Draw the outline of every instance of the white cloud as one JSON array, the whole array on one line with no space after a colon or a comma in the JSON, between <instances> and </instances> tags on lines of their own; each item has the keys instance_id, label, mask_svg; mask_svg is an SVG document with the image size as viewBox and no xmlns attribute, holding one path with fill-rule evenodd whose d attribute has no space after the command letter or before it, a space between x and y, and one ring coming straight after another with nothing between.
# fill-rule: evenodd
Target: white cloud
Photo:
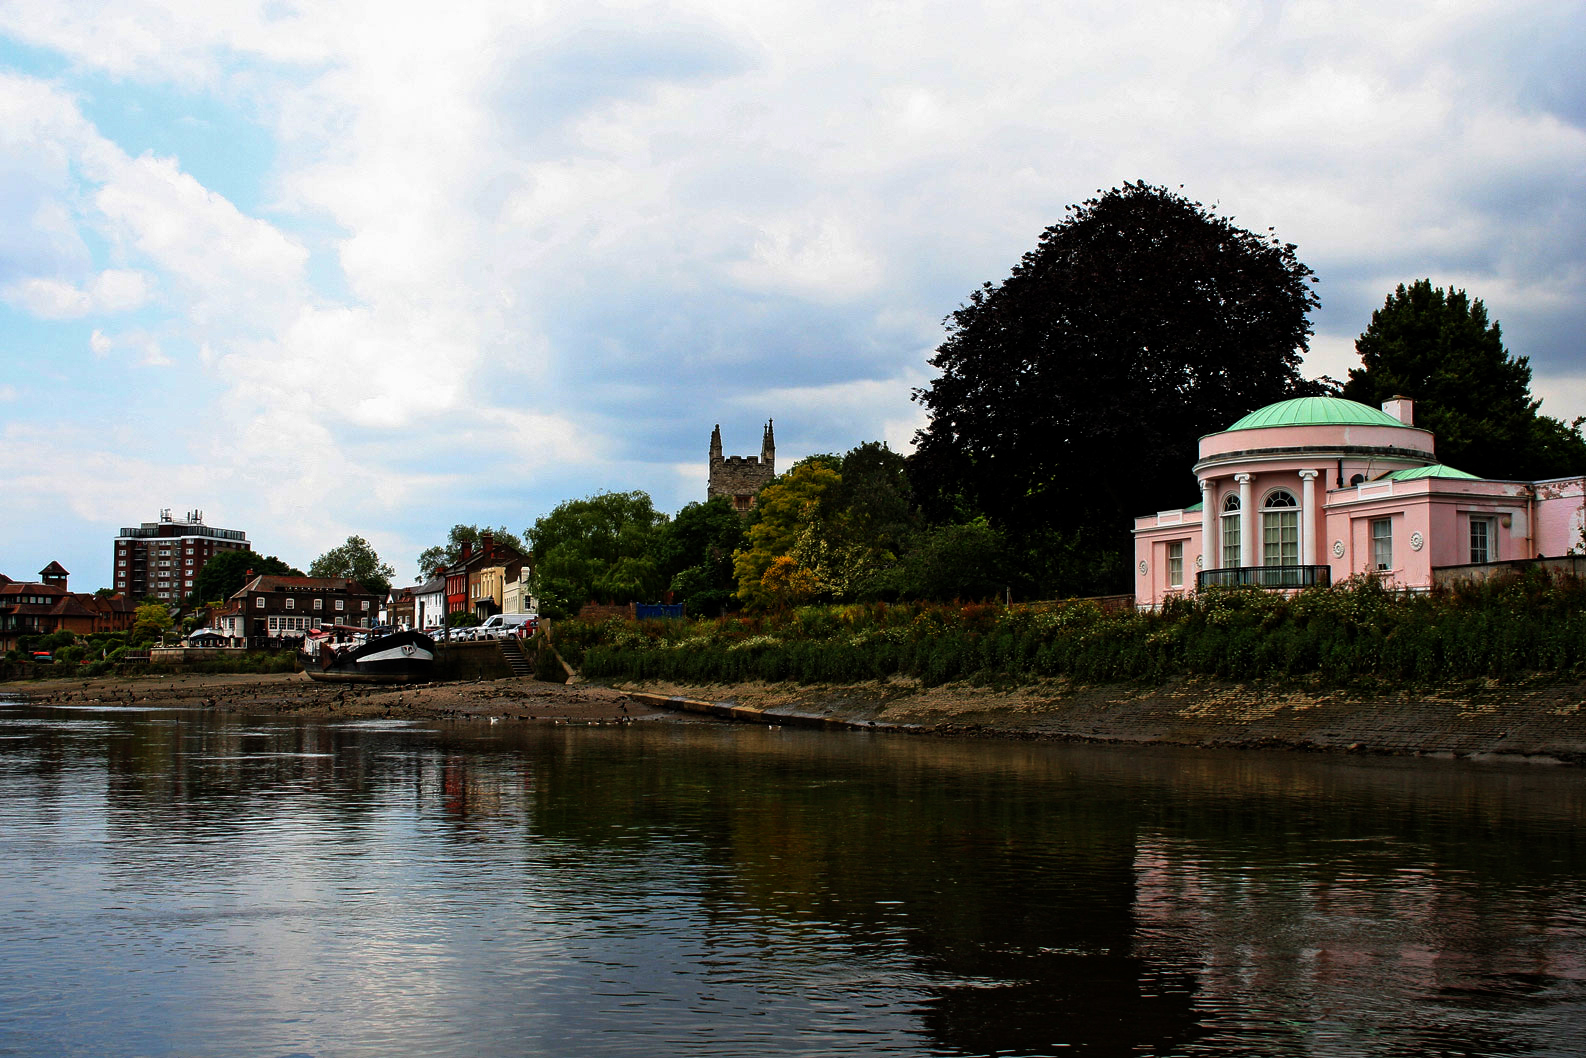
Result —
<instances>
[{"instance_id":1,"label":"white cloud","mask_svg":"<svg viewBox=\"0 0 1586 1058\"><path fill-rule=\"evenodd\" d=\"M1272 224L1321 275L1324 302L1307 368L1342 377L1355 362L1352 342L1394 284L1430 274L1484 297L1515 351L1531 356L1551 414L1586 413L1586 394L1574 380L1586 215L1576 193L1586 154L1580 119L1524 90L1526 50L1488 46L1570 18L1542 3L1285 4L1221 0L1168 5L754 4L636 0L600 6L466 2L439 18L422 5L181 0L13 1L0 7L0 33L70 60L57 81L0 73L0 221L8 234L0 297L43 320L139 313L93 332L84 355L161 364L198 350L190 400L229 429L189 440L197 484L283 527L283 544L313 552L390 521L448 523L446 504L503 496L548 510L547 489L619 479L692 499L698 470L660 438L705 431L722 409L776 418L789 446L834 451L877 437L904 451L921 416L908 391L925 383L941 320L983 280L1000 281L1066 204L1131 178L1178 186L1259 231ZM273 134L257 213L237 208L160 142L114 142L87 119L86 93L147 86L228 100Z\"/></svg>"},{"instance_id":2,"label":"white cloud","mask_svg":"<svg viewBox=\"0 0 1586 1058\"><path fill-rule=\"evenodd\" d=\"M135 270L111 269L98 273L84 289L71 283L55 279L35 278L11 284L0 292L0 298L41 319L71 319L93 314L110 314L127 312L141 307L148 298L150 285L146 274Z\"/></svg>"}]
</instances>

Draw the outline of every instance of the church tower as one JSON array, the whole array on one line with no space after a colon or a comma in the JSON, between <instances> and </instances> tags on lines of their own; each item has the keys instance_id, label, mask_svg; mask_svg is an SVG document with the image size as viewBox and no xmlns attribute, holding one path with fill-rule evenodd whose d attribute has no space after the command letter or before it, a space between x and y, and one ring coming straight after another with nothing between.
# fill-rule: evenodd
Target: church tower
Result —
<instances>
[{"instance_id":1,"label":"church tower","mask_svg":"<svg viewBox=\"0 0 1586 1058\"><path fill-rule=\"evenodd\" d=\"M754 506L757 493L774 478L775 448L772 422L768 420L764 431L760 456L724 456L719 423L714 429L711 437L709 454L709 480L707 498L726 496L730 498L735 509L744 514Z\"/></svg>"}]
</instances>

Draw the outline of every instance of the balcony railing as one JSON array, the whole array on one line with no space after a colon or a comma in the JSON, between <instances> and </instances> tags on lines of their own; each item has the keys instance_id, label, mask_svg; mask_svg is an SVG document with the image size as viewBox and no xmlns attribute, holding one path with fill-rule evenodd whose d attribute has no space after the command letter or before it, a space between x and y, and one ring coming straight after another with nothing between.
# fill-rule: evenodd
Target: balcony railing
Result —
<instances>
[{"instance_id":1,"label":"balcony railing","mask_svg":"<svg viewBox=\"0 0 1586 1058\"><path fill-rule=\"evenodd\" d=\"M1330 586L1330 567L1325 565L1266 565L1262 566L1236 567L1201 571L1197 573L1197 588L1249 586L1273 589L1297 589L1316 586Z\"/></svg>"}]
</instances>

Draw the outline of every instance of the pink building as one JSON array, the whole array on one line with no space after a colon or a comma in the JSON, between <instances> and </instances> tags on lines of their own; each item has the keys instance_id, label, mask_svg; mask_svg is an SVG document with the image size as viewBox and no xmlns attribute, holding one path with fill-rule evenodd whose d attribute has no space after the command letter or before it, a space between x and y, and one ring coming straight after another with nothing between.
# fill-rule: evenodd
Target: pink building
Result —
<instances>
[{"instance_id":1,"label":"pink building","mask_svg":"<svg viewBox=\"0 0 1586 1058\"><path fill-rule=\"evenodd\" d=\"M1433 434L1413 426L1413 402L1405 398L1390 399L1380 410L1338 397L1309 397L1280 402L1247 415L1226 430L1201 438L1194 468L1204 499L1194 506L1135 519L1135 591L1137 606L1155 609L1168 595L1214 584L1293 588L1336 582L1369 572L1394 587L1423 590L1460 567L1581 552L1586 536L1586 484L1581 477L1537 482L1486 480L1435 462Z\"/></svg>"}]
</instances>

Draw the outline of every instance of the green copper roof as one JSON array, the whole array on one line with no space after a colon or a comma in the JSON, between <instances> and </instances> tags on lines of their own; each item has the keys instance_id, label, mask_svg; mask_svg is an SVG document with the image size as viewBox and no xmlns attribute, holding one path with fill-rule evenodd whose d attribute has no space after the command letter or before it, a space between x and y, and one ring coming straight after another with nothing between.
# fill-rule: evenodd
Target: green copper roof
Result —
<instances>
[{"instance_id":1,"label":"green copper roof","mask_svg":"<svg viewBox=\"0 0 1586 1058\"><path fill-rule=\"evenodd\" d=\"M1385 479L1400 481L1434 478L1477 479L1477 476L1442 464L1434 464L1417 468L1400 470L1385 475Z\"/></svg>"},{"instance_id":2,"label":"green copper roof","mask_svg":"<svg viewBox=\"0 0 1586 1058\"><path fill-rule=\"evenodd\" d=\"M1328 425L1343 425L1404 426L1397 419L1387 413L1360 403L1336 397L1302 397L1273 404L1248 414L1229 427L1229 431L1285 426Z\"/></svg>"}]
</instances>

